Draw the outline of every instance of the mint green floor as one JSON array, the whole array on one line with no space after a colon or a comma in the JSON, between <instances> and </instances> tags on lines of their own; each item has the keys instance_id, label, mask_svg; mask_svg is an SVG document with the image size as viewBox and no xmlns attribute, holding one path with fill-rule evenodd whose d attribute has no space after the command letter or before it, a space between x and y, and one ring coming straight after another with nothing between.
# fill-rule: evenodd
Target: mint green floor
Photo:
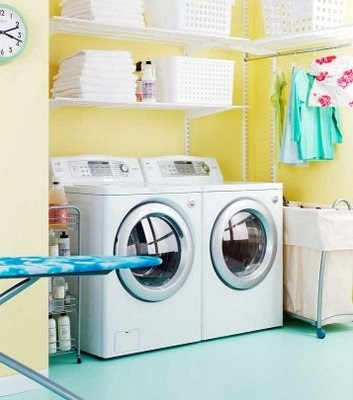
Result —
<instances>
[{"instance_id":1,"label":"mint green floor","mask_svg":"<svg viewBox=\"0 0 353 400\"><path fill-rule=\"evenodd\" d=\"M79 394L86 400L242 400L336 400L353 399L353 324L326 326L327 336L323 341L315 338L315 329L307 324L297 321L288 321L285 327L261 332L242 335L170 349L158 351L106 361L102 361L85 355L82 365L76 365L72 356L56 357L51 363L51 377ZM4 400L25 400L58 399L58 397L42 389L30 393L5 397Z\"/></svg>"}]
</instances>

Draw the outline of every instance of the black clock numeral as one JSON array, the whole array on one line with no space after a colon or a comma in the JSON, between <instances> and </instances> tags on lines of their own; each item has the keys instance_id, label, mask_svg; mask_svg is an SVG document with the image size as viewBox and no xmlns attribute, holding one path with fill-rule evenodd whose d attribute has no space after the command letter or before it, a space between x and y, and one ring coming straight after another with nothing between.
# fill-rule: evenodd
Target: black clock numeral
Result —
<instances>
[{"instance_id":1,"label":"black clock numeral","mask_svg":"<svg viewBox=\"0 0 353 400\"><path fill-rule=\"evenodd\" d=\"M22 36L21 32L18 32L18 38L21 38Z\"/></svg>"},{"instance_id":2,"label":"black clock numeral","mask_svg":"<svg viewBox=\"0 0 353 400\"><path fill-rule=\"evenodd\" d=\"M4 50L3 48L0 52L1 55L4 55Z\"/></svg>"},{"instance_id":3,"label":"black clock numeral","mask_svg":"<svg viewBox=\"0 0 353 400\"><path fill-rule=\"evenodd\" d=\"M20 46L20 42L18 41L17 40L16 46L20 47L18 46Z\"/></svg>"},{"instance_id":4,"label":"black clock numeral","mask_svg":"<svg viewBox=\"0 0 353 400\"><path fill-rule=\"evenodd\" d=\"M11 12L10 17L11 21L13 18L13 14Z\"/></svg>"},{"instance_id":5,"label":"black clock numeral","mask_svg":"<svg viewBox=\"0 0 353 400\"><path fill-rule=\"evenodd\" d=\"M19 28L19 21L16 21L16 28Z\"/></svg>"},{"instance_id":6,"label":"black clock numeral","mask_svg":"<svg viewBox=\"0 0 353 400\"><path fill-rule=\"evenodd\" d=\"M9 53L12 54L13 52L13 51L12 47L9 47Z\"/></svg>"},{"instance_id":7,"label":"black clock numeral","mask_svg":"<svg viewBox=\"0 0 353 400\"><path fill-rule=\"evenodd\" d=\"M4 10L0 10L0 16L5 16L5 11Z\"/></svg>"}]
</instances>

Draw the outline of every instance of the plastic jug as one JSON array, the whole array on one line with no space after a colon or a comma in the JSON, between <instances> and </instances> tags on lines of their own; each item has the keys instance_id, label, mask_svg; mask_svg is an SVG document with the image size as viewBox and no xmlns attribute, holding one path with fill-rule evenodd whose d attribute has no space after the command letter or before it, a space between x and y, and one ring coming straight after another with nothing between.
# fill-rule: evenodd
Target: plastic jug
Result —
<instances>
[{"instance_id":1,"label":"plastic jug","mask_svg":"<svg viewBox=\"0 0 353 400\"><path fill-rule=\"evenodd\" d=\"M63 207L68 205L68 201L63 187L58 180L54 180L52 185L49 191L49 207ZM49 229L63 229L67 228L68 222L68 210L65 208L61 208L57 209L49 209Z\"/></svg>"}]
</instances>

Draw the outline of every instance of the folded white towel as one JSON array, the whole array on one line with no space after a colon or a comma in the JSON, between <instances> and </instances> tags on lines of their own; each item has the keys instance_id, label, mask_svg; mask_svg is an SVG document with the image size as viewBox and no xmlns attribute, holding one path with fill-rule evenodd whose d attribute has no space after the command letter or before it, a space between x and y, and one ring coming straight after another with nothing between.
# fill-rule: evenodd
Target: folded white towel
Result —
<instances>
[{"instance_id":1,"label":"folded white towel","mask_svg":"<svg viewBox=\"0 0 353 400\"><path fill-rule=\"evenodd\" d=\"M72 59L76 57L81 58L87 59L100 58L105 58L108 63L110 59L116 60L123 60L127 59L131 61L132 59L131 53L127 51L116 51L94 50L82 50L80 51L75 53L71 55L60 60L59 61L60 64Z\"/></svg>"},{"instance_id":2,"label":"folded white towel","mask_svg":"<svg viewBox=\"0 0 353 400\"><path fill-rule=\"evenodd\" d=\"M125 79L130 80L136 80L136 75L132 74L132 70L128 71L118 70L107 70L101 67L93 68L87 68L87 67L75 69L66 70L60 69L59 73L54 76L54 81L64 79L73 79L81 77L82 78L104 80L108 80L108 81L120 79L119 80Z\"/></svg>"},{"instance_id":3,"label":"folded white towel","mask_svg":"<svg viewBox=\"0 0 353 400\"><path fill-rule=\"evenodd\" d=\"M115 12L101 12L103 11L97 12L87 11L81 10L83 11L78 11L62 12L62 16L66 18L75 18L95 20L98 19L110 19L115 20L120 23L128 22L135 23L144 23L144 18L142 14L126 14Z\"/></svg>"},{"instance_id":4,"label":"folded white towel","mask_svg":"<svg viewBox=\"0 0 353 400\"><path fill-rule=\"evenodd\" d=\"M52 90L57 91L67 90L72 89L80 89L85 90L98 89L103 92L106 93L114 92L122 90L123 91L127 91L130 93L135 93L136 86L136 82L130 82L126 83L122 82L112 82L111 86L105 85L100 85L99 83L93 82L87 81L89 82L76 81L64 82L60 82L56 81Z\"/></svg>"},{"instance_id":5,"label":"folded white towel","mask_svg":"<svg viewBox=\"0 0 353 400\"><path fill-rule=\"evenodd\" d=\"M98 24L122 27L140 28L144 28L145 24L143 19L141 19L141 21L122 19L104 17L96 16L92 16L89 14L81 14L79 15L75 15L67 16L65 17L74 18L80 20L85 20L94 22Z\"/></svg>"},{"instance_id":6,"label":"folded white towel","mask_svg":"<svg viewBox=\"0 0 353 400\"><path fill-rule=\"evenodd\" d=\"M62 8L73 5L82 6L88 5L102 7L127 7L125 8L143 7L143 1L145 0L62 0L60 4Z\"/></svg>"},{"instance_id":7,"label":"folded white towel","mask_svg":"<svg viewBox=\"0 0 353 400\"><path fill-rule=\"evenodd\" d=\"M110 87L122 87L136 85L136 77L132 76L122 77L117 76L112 79L98 79L93 77L87 76L82 77L81 75L75 75L77 76L62 77L58 79L54 80L54 86L65 85L75 85L79 84L84 85L95 85L105 87L103 86Z\"/></svg>"},{"instance_id":8,"label":"folded white towel","mask_svg":"<svg viewBox=\"0 0 353 400\"><path fill-rule=\"evenodd\" d=\"M106 94L102 94L94 92L90 93L83 93L85 94L79 93L71 92L66 94L62 93L59 95L52 96L57 99L64 98L74 98L83 100L88 101L105 102L120 103L136 103L136 99L135 95L133 96L126 96L122 95L122 96L118 95L114 96Z\"/></svg>"},{"instance_id":9,"label":"folded white towel","mask_svg":"<svg viewBox=\"0 0 353 400\"><path fill-rule=\"evenodd\" d=\"M119 72L123 73L127 71L131 73L134 71L134 65L132 62L126 63L122 63L116 62L117 63L107 62L103 59L101 60L97 60L93 60L81 61L78 60L61 64L60 67L60 71L67 71L83 69L85 68L95 70L95 69L107 72L111 71L113 73L119 73Z\"/></svg>"},{"instance_id":10,"label":"folded white towel","mask_svg":"<svg viewBox=\"0 0 353 400\"><path fill-rule=\"evenodd\" d=\"M88 5L84 6L79 6L75 5L66 7L62 9L62 14L77 13L86 13L91 12L98 15L104 13L108 13L117 14L126 17L132 17L132 18L143 15L144 11L142 7L131 8L127 8L123 6L119 7L111 7L113 8L108 7L96 6L97 5L92 6Z\"/></svg>"}]
</instances>

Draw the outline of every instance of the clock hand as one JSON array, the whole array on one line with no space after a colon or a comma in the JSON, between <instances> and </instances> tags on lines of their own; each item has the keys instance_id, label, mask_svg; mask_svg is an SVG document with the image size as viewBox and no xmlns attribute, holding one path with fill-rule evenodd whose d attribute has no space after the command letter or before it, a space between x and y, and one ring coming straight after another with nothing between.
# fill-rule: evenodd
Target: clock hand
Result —
<instances>
[{"instance_id":1,"label":"clock hand","mask_svg":"<svg viewBox=\"0 0 353 400\"><path fill-rule=\"evenodd\" d=\"M14 37L14 36L11 35L5 32L2 33L9 37L17 41L22 43L22 40L19 39Z\"/></svg>"},{"instance_id":2,"label":"clock hand","mask_svg":"<svg viewBox=\"0 0 353 400\"><path fill-rule=\"evenodd\" d=\"M3 33L7 33L14 30L19 29L19 26L16 26L16 27L9 29L8 29L4 31L1 32Z\"/></svg>"}]
</instances>

